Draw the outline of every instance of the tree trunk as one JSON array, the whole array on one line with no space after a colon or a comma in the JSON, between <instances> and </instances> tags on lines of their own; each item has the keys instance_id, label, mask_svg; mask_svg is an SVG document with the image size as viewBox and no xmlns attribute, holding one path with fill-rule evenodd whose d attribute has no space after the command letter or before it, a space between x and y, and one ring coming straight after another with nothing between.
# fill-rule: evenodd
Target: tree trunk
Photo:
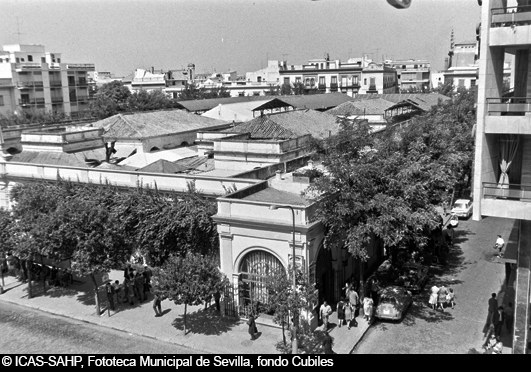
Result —
<instances>
[{"instance_id":1,"label":"tree trunk","mask_svg":"<svg viewBox=\"0 0 531 372\"><path fill-rule=\"evenodd\" d=\"M187 304L185 302L184 313L184 334L185 336L187 332L186 323L187 308Z\"/></svg>"},{"instance_id":2,"label":"tree trunk","mask_svg":"<svg viewBox=\"0 0 531 372\"><path fill-rule=\"evenodd\" d=\"M101 311L99 297L97 280L96 280L94 272L90 274L90 276L94 286L95 294L96 313L99 317L101 315Z\"/></svg>"},{"instance_id":3,"label":"tree trunk","mask_svg":"<svg viewBox=\"0 0 531 372\"><path fill-rule=\"evenodd\" d=\"M42 280L43 288L43 293L46 294L46 289L47 291L46 284L46 280L47 268L45 271L45 267L43 262L42 255L41 256L41 261L42 271L41 271L43 274Z\"/></svg>"},{"instance_id":4,"label":"tree trunk","mask_svg":"<svg viewBox=\"0 0 531 372\"><path fill-rule=\"evenodd\" d=\"M32 262L26 259L25 264L28 280L28 298L30 298L30 300L33 296L32 289Z\"/></svg>"},{"instance_id":5,"label":"tree trunk","mask_svg":"<svg viewBox=\"0 0 531 372\"><path fill-rule=\"evenodd\" d=\"M284 347L286 346L286 342L285 329L285 323L283 319L281 323L282 329L283 343Z\"/></svg>"}]
</instances>

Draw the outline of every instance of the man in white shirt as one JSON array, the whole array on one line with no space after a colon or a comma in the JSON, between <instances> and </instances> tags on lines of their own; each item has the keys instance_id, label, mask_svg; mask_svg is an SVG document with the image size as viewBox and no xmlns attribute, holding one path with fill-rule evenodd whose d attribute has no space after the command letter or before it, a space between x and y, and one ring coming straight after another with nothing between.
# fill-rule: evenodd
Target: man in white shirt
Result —
<instances>
[{"instance_id":1,"label":"man in white shirt","mask_svg":"<svg viewBox=\"0 0 531 372\"><path fill-rule=\"evenodd\" d=\"M497 239L495 244L495 248L497 248L499 253L498 256L499 258L503 257L503 255L502 251L504 247L505 243L501 235L497 235Z\"/></svg>"},{"instance_id":2,"label":"man in white shirt","mask_svg":"<svg viewBox=\"0 0 531 372\"><path fill-rule=\"evenodd\" d=\"M323 324L324 330L327 330L328 328L328 324L329 316L331 315L332 311L331 307L327 303L327 301L324 301L320 308L320 313Z\"/></svg>"}]
</instances>

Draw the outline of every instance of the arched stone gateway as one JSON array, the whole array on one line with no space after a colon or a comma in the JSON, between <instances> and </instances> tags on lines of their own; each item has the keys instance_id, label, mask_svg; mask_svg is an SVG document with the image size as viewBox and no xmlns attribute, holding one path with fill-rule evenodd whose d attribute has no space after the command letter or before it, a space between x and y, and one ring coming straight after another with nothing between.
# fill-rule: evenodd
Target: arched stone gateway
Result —
<instances>
[{"instance_id":1,"label":"arched stone gateway","mask_svg":"<svg viewBox=\"0 0 531 372\"><path fill-rule=\"evenodd\" d=\"M256 249L246 254L240 262L239 269L238 295L239 299L239 315L246 316L252 311L263 312L269 301L267 286L267 281L272 275L280 270L286 270L280 260L270 253L264 250Z\"/></svg>"}]
</instances>

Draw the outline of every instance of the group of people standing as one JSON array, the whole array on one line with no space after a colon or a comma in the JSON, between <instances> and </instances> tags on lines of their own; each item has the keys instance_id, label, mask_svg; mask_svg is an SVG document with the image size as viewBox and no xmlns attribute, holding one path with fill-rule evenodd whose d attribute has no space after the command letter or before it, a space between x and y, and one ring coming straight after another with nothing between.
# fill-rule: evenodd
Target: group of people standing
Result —
<instances>
[{"instance_id":1,"label":"group of people standing","mask_svg":"<svg viewBox=\"0 0 531 372\"><path fill-rule=\"evenodd\" d=\"M514 321L514 309L511 302L508 303L506 308L498 304L498 300L495 293L491 293L491 297L488 301L488 309L487 330L485 340L483 347L486 353L492 353L499 354L502 352L503 344L500 339L502 331L504 323L508 332L512 332L512 329Z\"/></svg>"},{"instance_id":2,"label":"group of people standing","mask_svg":"<svg viewBox=\"0 0 531 372\"><path fill-rule=\"evenodd\" d=\"M443 283L439 288L435 285L431 287L429 299L428 301L431 308L434 310L440 309L443 312L445 307L451 307L454 309L456 304L455 298L455 294L453 288L446 288Z\"/></svg>"},{"instance_id":3,"label":"group of people standing","mask_svg":"<svg viewBox=\"0 0 531 372\"><path fill-rule=\"evenodd\" d=\"M338 320L338 327L342 327L345 324L350 331L350 327L357 327L358 323L356 319L363 305L363 318L367 320L369 324L372 322L374 310L374 301L370 293L361 300L357 290L353 284L347 283L343 289L343 294L337 304L336 308ZM330 305L325 300L320 308L320 315L323 325L324 330L327 330L329 326L329 318L333 311Z\"/></svg>"},{"instance_id":4,"label":"group of people standing","mask_svg":"<svg viewBox=\"0 0 531 372\"><path fill-rule=\"evenodd\" d=\"M141 303L147 300L151 289L151 279L152 273L148 266L144 265L142 271L133 268L131 264L127 264L124 270L124 279L122 284L116 279L114 283L108 282L106 283L105 288L110 310L115 310L116 304L123 303L128 303L132 306L134 306L136 301Z\"/></svg>"}]
</instances>

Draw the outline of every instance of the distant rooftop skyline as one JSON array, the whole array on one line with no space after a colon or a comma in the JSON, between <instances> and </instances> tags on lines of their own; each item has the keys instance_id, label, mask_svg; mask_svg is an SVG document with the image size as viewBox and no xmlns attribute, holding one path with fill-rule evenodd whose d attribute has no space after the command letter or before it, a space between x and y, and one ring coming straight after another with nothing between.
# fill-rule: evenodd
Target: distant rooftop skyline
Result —
<instances>
[{"instance_id":1,"label":"distant rooftop skyline","mask_svg":"<svg viewBox=\"0 0 531 372\"><path fill-rule=\"evenodd\" d=\"M108 71L118 76L126 76L137 68L174 69L185 68L190 63L195 63L197 73L235 71L239 74L258 70L267 66L267 60L287 60L288 64L301 65L314 58L321 58L328 54L332 60L345 60L366 55L377 61L385 59L425 59L431 62L432 70L442 70L450 45L450 36L453 28L455 42L474 40L481 8L474 0L417 0L407 9L396 9L381 0L111 0L0 0L0 44L44 44L47 51L61 53L65 62L95 63L97 71Z\"/></svg>"}]
</instances>

